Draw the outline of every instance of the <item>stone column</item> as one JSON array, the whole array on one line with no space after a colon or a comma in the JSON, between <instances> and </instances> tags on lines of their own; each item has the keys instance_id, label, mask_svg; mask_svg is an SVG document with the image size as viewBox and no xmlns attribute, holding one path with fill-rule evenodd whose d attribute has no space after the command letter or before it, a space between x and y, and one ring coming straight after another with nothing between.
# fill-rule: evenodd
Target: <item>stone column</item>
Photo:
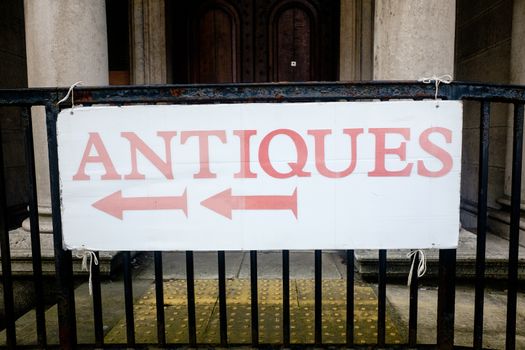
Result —
<instances>
[{"instance_id":1,"label":"stone column","mask_svg":"<svg viewBox=\"0 0 525 350\"><path fill-rule=\"evenodd\" d=\"M525 34L525 0L515 0L514 3L512 28L511 47L510 81L511 84L525 84L525 46L523 43L523 38ZM508 127L507 132L507 145L505 175L505 181L504 194L510 198L511 192L512 151L513 131L513 108L511 107L509 111ZM522 202L525 201L525 187L522 187L522 197L521 195ZM525 184L525 173L524 171L522 174L522 183Z\"/></svg>"},{"instance_id":2,"label":"stone column","mask_svg":"<svg viewBox=\"0 0 525 350\"><path fill-rule=\"evenodd\" d=\"M414 80L435 75L454 74L455 18L455 0L412 0L408 1L390 0L376 0L375 5L374 38L374 70L373 75L375 80Z\"/></svg>"},{"instance_id":3,"label":"stone column","mask_svg":"<svg viewBox=\"0 0 525 350\"><path fill-rule=\"evenodd\" d=\"M28 87L67 87L77 81L82 81L85 86L108 85L108 59L105 4L104 0L75 1L69 0L24 0ZM35 106L32 110L37 180L37 187L41 232L52 232L50 216L51 212L47 144L47 138L44 108ZM23 225L24 229L29 230L29 223L27 219Z\"/></svg>"},{"instance_id":4,"label":"stone column","mask_svg":"<svg viewBox=\"0 0 525 350\"><path fill-rule=\"evenodd\" d=\"M373 5L371 1L363 0L341 0L340 7L340 57L339 80L343 81L362 80L372 80L372 69L373 15Z\"/></svg>"},{"instance_id":5,"label":"stone column","mask_svg":"<svg viewBox=\"0 0 525 350\"><path fill-rule=\"evenodd\" d=\"M511 46L510 73L510 83L514 84L525 85L525 46L522 39L525 35L525 0L514 0L513 7ZM509 106L507 129L506 156L505 161L505 171L504 198L497 200L503 206L502 210L489 213L491 228L498 234L504 237L509 237L511 183L512 161L513 125L513 107ZM521 201L522 215L525 208L525 170L522 170L522 180ZM522 218L520 222L520 244L525 246L525 219ZM525 165L525 155L523 159Z\"/></svg>"},{"instance_id":6,"label":"stone column","mask_svg":"<svg viewBox=\"0 0 525 350\"><path fill-rule=\"evenodd\" d=\"M132 0L131 5L131 47L132 84L163 84L167 83L166 44L165 7L165 1L153 0Z\"/></svg>"}]
</instances>

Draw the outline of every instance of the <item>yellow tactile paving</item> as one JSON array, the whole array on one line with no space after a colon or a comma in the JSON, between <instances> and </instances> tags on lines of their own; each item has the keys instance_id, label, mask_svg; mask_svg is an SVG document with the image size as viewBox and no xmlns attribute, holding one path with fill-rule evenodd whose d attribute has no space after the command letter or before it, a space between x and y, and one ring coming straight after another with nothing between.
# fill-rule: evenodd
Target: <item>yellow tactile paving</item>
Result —
<instances>
[{"instance_id":1,"label":"yellow tactile paving","mask_svg":"<svg viewBox=\"0 0 525 350\"><path fill-rule=\"evenodd\" d=\"M291 343L314 343L314 280L290 280ZM282 282L278 280L258 280L260 343L282 343ZM251 343L250 284L249 280L227 280L228 339L229 343ZM346 280L324 280L323 285L323 343L344 343L346 335ZM196 306L197 343L219 343L218 284L216 280L195 280ZM186 291L186 283L183 279L164 282L166 330L167 341L171 343L188 343ZM377 338L377 298L372 288L365 285L355 284L355 343L375 343ZM156 341L156 315L154 285L135 303L136 341L150 343ZM106 343L125 342L125 320L123 319L106 335ZM400 343L402 339L394 323L387 317L387 343Z\"/></svg>"}]
</instances>

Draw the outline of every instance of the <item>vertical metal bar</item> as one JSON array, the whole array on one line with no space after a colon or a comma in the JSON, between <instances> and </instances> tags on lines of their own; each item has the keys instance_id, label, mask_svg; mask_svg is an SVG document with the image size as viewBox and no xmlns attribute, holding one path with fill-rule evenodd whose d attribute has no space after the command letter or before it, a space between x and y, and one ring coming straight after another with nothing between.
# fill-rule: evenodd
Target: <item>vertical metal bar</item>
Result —
<instances>
[{"instance_id":1,"label":"vertical metal bar","mask_svg":"<svg viewBox=\"0 0 525 350\"><path fill-rule=\"evenodd\" d=\"M378 322L377 327L378 331L377 338L377 342L379 347L385 347L386 325L386 278L387 256L387 251L382 249L383 250L379 250L379 264L378 287Z\"/></svg>"},{"instance_id":2,"label":"vertical metal bar","mask_svg":"<svg viewBox=\"0 0 525 350\"><path fill-rule=\"evenodd\" d=\"M251 324L252 346L257 347L259 343L259 334L258 311L258 294L257 257L257 251L253 250L250 253L250 273L251 295Z\"/></svg>"},{"instance_id":3,"label":"vertical metal bar","mask_svg":"<svg viewBox=\"0 0 525 350\"><path fill-rule=\"evenodd\" d=\"M94 323L95 343L96 347L103 347L104 343L103 319L102 308L101 286L100 281L100 271L99 264L92 264L91 268L92 284L93 311L94 319ZM100 261L98 252L94 252L98 261Z\"/></svg>"},{"instance_id":4,"label":"vertical metal bar","mask_svg":"<svg viewBox=\"0 0 525 350\"><path fill-rule=\"evenodd\" d=\"M134 322L133 299L132 283L131 264L131 254L128 250L123 253L123 260L124 288L125 306L126 324L127 346L131 347L135 346L135 329Z\"/></svg>"},{"instance_id":5,"label":"vertical metal bar","mask_svg":"<svg viewBox=\"0 0 525 350\"><path fill-rule=\"evenodd\" d=\"M60 347L63 349L72 349L76 347L77 341L75 306L73 285L72 256L71 251L63 250L62 241L63 243L61 220L60 189L58 161L57 135L56 124L58 112L58 107L51 103L46 106L46 120L48 147L51 200L53 233L55 260L57 283L57 295Z\"/></svg>"},{"instance_id":6,"label":"vertical metal bar","mask_svg":"<svg viewBox=\"0 0 525 350\"><path fill-rule=\"evenodd\" d=\"M225 261L225 251L218 251L218 268L219 290L219 305L220 327L220 343L222 347L226 346L228 342L227 335L227 315L226 292L226 284Z\"/></svg>"},{"instance_id":7,"label":"vertical metal bar","mask_svg":"<svg viewBox=\"0 0 525 350\"><path fill-rule=\"evenodd\" d=\"M4 163L3 149L2 130L0 130L0 216L0 243L1 255L2 277L6 329L6 344L9 349L14 349L16 346L16 333L14 307L13 282L12 280L11 259L9 233L7 222L7 204L5 184Z\"/></svg>"},{"instance_id":8,"label":"vertical metal bar","mask_svg":"<svg viewBox=\"0 0 525 350\"><path fill-rule=\"evenodd\" d=\"M521 186L522 154L523 140L523 130L524 122L523 118L524 108L523 104L514 104L514 111L513 146L512 164L511 195L511 216L509 246L508 279L507 314L506 337L506 349L514 349L516 340L516 317L517 297L518 275L518 270L520 222Z\"/></svg>"},{"instance_id":9,"label":"vertical metal bar","mask_svg":"<svg viewBox=\"0 0 525 350\"><path fill-rule=\"evenodd\" d=\"M413 268L412 275L410 283L409 310L409 338L408 342L410 347L416 347L417 343L417 329L418 307L418 273L417 273L419 262L419 254L415 254L414 257Z\"/></svg>"},{"instance_id":10,"label":"vertical metal bar","mask_svg":"<svg viewBox=\"0 0 525 350\"><path fill-rule=\"evenodd\" d=\"M479 153L478 195L477 233L476 256L475 302L474 325L474 336L473 343L474 349L482 349L483 335L484 294L485 282L485 265L487 222L487 203L488 181L489 149L490 106L489 101L481 101L481 107Z\"/></svg>"},{"instance_id":11,"label":"vertical metal bar","mask_svg":"<svg viewBox=\"0 0 525 350\"><path fill-rule=\"evenodd\" d=\"M196 347L196 323L195 300L194 275L194 266L193 251L186 251L186 266L187 288L187 297L188 319L188 327L189 343L191 347Z\"/></svg>"},{"instance_id":12,"label":"vertical metal bar","mask_svg":"<svg viewBox=\"0 0 525 350\"><path fill-rule=\"evenodd\" d=\"M346 305L346 346L351 348L354 344L354 296L355 292L354 287L354 250L346 250L346 261L347 265L346 276L347 280L346 291L347 296Z\"/></svg>"},{"instance_id":13,"label":"vertical metal bar","mask_svg":"<svg viewBox=\"0 0 525 350\"><path fill-rule=\"evenodd\" d=\"M316 346L320 346L322 343L322 250L315 250L315 271L314 269L315 279L314 283L315 287L315 312L314 331L315 337L314 341Z\"/></svg>"},{"instance_id":14,"label":"vertical metal bar","mask_svg":"<svg viewBox=\"0 0 525 350\"><path fill-rule=\"evenodd\" d=\"M164 301L163 286L163 271L162 256L162 252L156 250L154 253L155 279L156 308L157 318L157 336L159 345L163 346L166 344L165 325Z\"/></svg>"},{"instance_id":15,"label":"vertical metal bar","mask_svg":"<svg viewBox=\"0 0 525 350\"><path fill-rule=\"evenodd\" d=\"M283 347L289 347L290 343L290 284L289 261L289 250L282 250L282 272L283 294Z\"/></svg>"},{"instance_id":16,"label":"vertical metal bar","mask_svg":"<svg viewBox=\"0 0 525 350\"><path fill-rule=\"evenodd\" d=\"M455 301L456 253L456 249L443 249L439 251L438 301L437 324L437 341L438 349L443 350L452 350L454 347L454 323Z\"/></svg>"},{"instance_id":17,"label":"vertical metal bar","mask_svg":"<svg viewBox=\"0 0 525 350\"><path fill-rule=\"evenodd\" d=\"M25 146L26 150L25 155L26 159L27 175L29 198L29 215L31 241L33 276L35 295L35 310L36 318L37 340L38 345L44 349L47 345L47 340L45 316L45 306L42 267L41 248L38 212L38 201L36 185L36 177L33 136L32 121L30 114L30 107L25 107L22 113L25 129Z\"/></svg>"}]
</instances>

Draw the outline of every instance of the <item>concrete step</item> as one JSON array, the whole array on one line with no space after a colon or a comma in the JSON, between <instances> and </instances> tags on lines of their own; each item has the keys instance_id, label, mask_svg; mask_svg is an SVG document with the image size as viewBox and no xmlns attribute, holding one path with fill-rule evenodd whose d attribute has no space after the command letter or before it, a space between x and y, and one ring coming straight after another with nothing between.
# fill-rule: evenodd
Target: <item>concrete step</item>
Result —
<instances>
[{"instance_id":1,"label":"concrete step","mask_svg":"<svg viewBox=\"0 0 525 350\"><path fill-rule=\"evenodd\" d=\"M485 276L490 279L499 280L503 280L507 278L508 268L508 259L509 241L493 234L488 234L486 245L486 271ZM459 236L459 242L457 251L456 270L457 277L461 279L471 279L475 277L476 257L476 234L461 228ZM387 276L394 279L408 278L408 274L410 270L411 262L407 255L411 250L387 250ZM355 265L358 272L364 279L377 279L378 273L378 250L355 250ZM425 249L424 251L427 263L427 271L424 278L434 278L438 276L439 260L439 250L435 249ZM519 253L519 261L518 272L520 280L525 280L525 248L520 246Z\"/></svg>"},{"instance_id":2,"label":"concrete step","mask_svg":"<svg viewBox=\"0 0 525 350\"><path fill-rule=\"evenodd\" d=\"M21 228L9 232L10 243L11 263L12 272L14 277L21 276L33 276L31 242L30 233ZM40 237L41 244L42 270L44 276L55 276L55 264L53 238L52 234L41 234ZM99 252L99 262L100 272L102 276L108 276L113 272L118 269L122 261L121 256L117 251ZM75 275L87 275L87 272L82 270L81 264L82 260L80 251L73 251L73 271ZM1 273L1 265L0 267L0 275Z\"/></svg>"},{"instance_id":3,"label":"concrete step","mask_svg":"<svg viewBox=\"0 0 525 350\"><path fill-rule=\"evenodd\" d=\"M16 317L21 316L34 306L35 302L33 272L33 263L30 233L21 228L9 232L10 245L11 265L13 280L13 290L15 297L14 309ZM46 303L50 304L55 302L55 295L56 280L53 238L51 234L40 234L41 248L41 255L42 259L41 264L43 276L44 290L44 298ZM99 265L102 278L108 278L118 272L122 264L122 255L118 252L99 252ZM88 271L82 270L82 259L81 252L77 251L73 251L73 270L75 283L87 279ZM0 327L4 326L3 284L0 284ZM2 274L0 264L0 277Z\"/></svg>"}]
</instances>

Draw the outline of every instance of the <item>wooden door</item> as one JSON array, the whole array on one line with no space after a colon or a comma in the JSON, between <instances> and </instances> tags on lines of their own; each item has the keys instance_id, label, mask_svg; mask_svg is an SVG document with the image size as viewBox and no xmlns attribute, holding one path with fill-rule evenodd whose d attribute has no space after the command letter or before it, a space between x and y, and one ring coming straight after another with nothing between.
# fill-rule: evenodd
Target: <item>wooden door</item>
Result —
<instances>
[{"instance_id":1,"label":"wooden door","mask_svg":"<svg viewBox=\"0 0 525 350\"><path fill-rule=\"evenodd\" d=\"M191 58L193 78L193 82L222 83L233 83L238 81L237 71L238 71L237 65L239 53L237 45L239 32L238 25L239 21L235 10L230 7L227 3L217 2L213 2L206 6L202 6L196 16L194 16L191 25L194 36L191 45Z\"/></svg>"},{"instance_id":2,"label":"wooden door","mask_svg":"<svg viewBox=\"0 0 525 350\"><path fill-rule=\"evenodd\" d=\"M271 17L270 22L270 66L271 76L273 81L304 81L317 80L316 69L316 42L317 36L314 31L314 20L312 17L312 13L298 3L277 10Z\"/></svg>"},{"instance_id":3,"label":"wooden door","mask_svg":"<svg viewBox=\"0 0 525 350\"><path fill-rule=\"evenodd\" d=\"M174 1L168 2L168 38L171 56L173 83L223 83L246 82L337 80L339 28L339 0L193 0L180 2Z\"/></svg>"}]
</instances>

